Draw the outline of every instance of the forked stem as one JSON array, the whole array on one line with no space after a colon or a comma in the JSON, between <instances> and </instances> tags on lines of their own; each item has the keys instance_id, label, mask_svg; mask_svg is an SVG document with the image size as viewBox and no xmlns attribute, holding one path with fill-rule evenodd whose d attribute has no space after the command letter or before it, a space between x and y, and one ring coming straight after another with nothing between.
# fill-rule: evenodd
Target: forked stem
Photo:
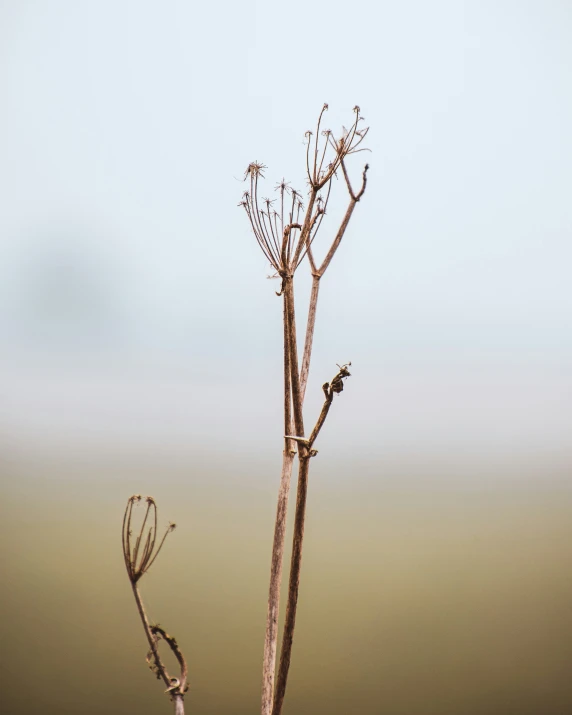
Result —
<instances>
[{"instance_id":1,"label":"forked stem","mask_svg":"<svg viewBox=\"0 0 572 715\"><path fill-rule=\"evenodd\" d=\"M275 188L280 191L280 213L272 212L270 198L259 202L258 183L266 167L258 161L249 164L244 177L250 179L250 191L245 191L240 204L245 210L256 238L264 254L282 281L279 295L283 297L284 351L284 448L273 543L263 663L261 715L280 715L285 693L292 648L299 588L310 458L317 453L312 447L328 414L334 394L343 390L343 378L349 375L345 365L331 383L323 386L326 400L309 439L305 438L303 410L312 352L320 282L340 244L357 203L365 191L367 165L362 176L362 186L359 192L353 192L344 160L358 149L369 130L358 128L361 119L359 107L354 108L355 120L339 139L335 139L330 130L321 131L322 118L328 107L324 105L318 121L314 141L309 131L306 157L309 192L303 222L300 217L303 209L300 197L283 179ZM298 453L299 469L292 555L284 633L278 670L276 675L277 636L289 488L296 449ZM350 201L338 230L321 265L315 263L312 248L327 208L333 178L339 173L343 172L350 197ZM296 270L307 256L313 276L301 365L299 370L294 293L294 278ZM292 210L286 213L284 199L286 193L292 196ZM323 149L319 148L319 136L325 136Z\"/></svg>"}]
</instances>

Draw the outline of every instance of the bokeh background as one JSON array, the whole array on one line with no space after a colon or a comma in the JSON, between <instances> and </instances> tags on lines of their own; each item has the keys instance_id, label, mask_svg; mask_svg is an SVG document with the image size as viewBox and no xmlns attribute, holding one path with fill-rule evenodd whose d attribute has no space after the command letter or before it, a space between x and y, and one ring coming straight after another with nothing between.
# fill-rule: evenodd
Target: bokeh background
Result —
<instances>
[{"instance_id":1,"label":"bokeh background","mask_svg":"<svg viewBox=\"0 0 572 715\"><path fill-rule=\"evenodd\" d=\"M572 300L570 285L572 210L572 12L566 1L304 2L184 2L180 0L4 0L0 5L0 355L1 591L0 710L7 714L169 713L170 705L144 663L146 647L124 570L119 540L123 506L133 492L156 496L162 521L179 524L142 588L151 617L176 635L191 665L189 712L245 714L257 712L269 558L281 456L281 326L277 287L238 207L245 166L256 158L268 165L268 194L283 176L304 190L304 130L311 128L324 101L330 104L326 122L335 131L350 123L356 102L370 126L369 153L354 156L353 172L371 162L369 187L322 287L307 419L318 413L322 383L335 373L335 364L352 360L352 375L327 421L312 468L300 609L285 713L345 715L562 715L572 711L572 483L571 474ZM341 193L321 237L326 243L345 202Z\"/></svg>"}]
</instances>

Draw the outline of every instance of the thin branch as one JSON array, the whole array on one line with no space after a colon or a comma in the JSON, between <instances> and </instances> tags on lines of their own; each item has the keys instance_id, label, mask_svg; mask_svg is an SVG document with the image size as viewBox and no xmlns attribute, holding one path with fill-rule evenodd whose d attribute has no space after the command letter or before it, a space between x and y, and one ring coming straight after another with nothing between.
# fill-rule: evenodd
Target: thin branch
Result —
<instances>
[{"instance_id":1,"label":"thin branch","mask_svg":"<svg viewBox=\"0 0 572 715\"><path fill-rule=\"evenodd\" d=\"M341 241L346 230L356 205L355 200L351 199L341 224L327 254L318 270L319 275L323 275L327 269Z\"/></svg>"},{"instance_id":2,"label":"thin branch","mask_svg":"<svg viewBox=\"0 0 572 715\"><path fill-rule=\"evenodd\" d=\"M162 678L166 686L170 687L170 677L167 670L160 657L157 645L157 641L152 632L151 628L138 587L136 583L132 583L132 588L137 607L155 664L154 672L156 673L158 678Z\"/></svg>"},{"instance_id":3,"label":"thin branch","mask_svg":"<svg viewBox=\"0 0 572 715\"><path fill-rule=\"evenodd\" d=\"M306 254L308 258L310 265L312 275L316 274L317 270L317 267L316 267L311 244L308 247Z\"/></svg>"},{"instance_id":4,"label":"thin branch","mask_svg":"<svg viewBox=\"0 0 572 715\"><path fill-rule=\"evenodd\" d=\"M157 519L157 508L153 497L146 497L147 506L134 548L131 547L133 506L141 501L141 495L134 495L128 501L124 515L122 529L122 548L127 572L143 627L150 649L147 659L148 664L158 679L162 679L175 706L175 715L184 715L183 697L188 688L188 667L174 637L169 636L159 625L150 625L138 586L139 580L149 569L159 554L167 536L176 527L175 523L170 523L158 547L156 549ZM159 636L166 641L178 660L180 667L180 678L171 677L161 659L158 648ZM148 516L153 509L153 525L148 527L140 560L138 565L139 548L144 537Z\"/></svg>"},{"instance_id":5,"label":"thin branch","mask_svg":"<svg viewBox=\"0 0 572 715\"><path fill-rule=\"evenodd\" d=\"M369 164L366 164L362 173L362 185L360 190L356 196L353 191L347 170L344 161L342 161L341 165L348 190L352 199L357 202L361 198L365 191L367 182L367 172L369 168Z\"/></svg>"},{"instance_id":6,"label":"thin branch","mask_svg":"<svg viewBox=\"0 0 572 715\"><path fill-rule=\"evenodd\" d=\"M170 679L171 683L170 691L177 688L184 692L186 691L188 672L188 667L182 652L179 647L175 637L168 634L159 624L151 625L151 631L154 636L159 635L168 645L179 663L180 669L180 679L175 679L179 682L177 686L173 686L173 678Z\"/></svg>"},{"instance_id":7,"label":"thin branch","mask_svg":"<svg viewBox=\"0 0 572 715\"><path fill-rule=\"evenodd\" d=\"M349 364L341 366L339 370L330 383L326 383L322 386L325 396L325 401L315 426L312 431L308 440L308 448L312 449L314 443L324 423L332 403L334 394L339 394L343 389L344 385L343 380L350 376L348 369Z\"/></svg>"},{"instance_id":8,"label":"thin branch","mask_svg":"<svg viewBox=\"0 0 572 715\"><path fill-rule=\"evenodd\" d=\"M313 176L313 183L316 184L318 179L318 173L317 175L318 168L317 159L318 153L318 149L320 133L320 126L322 118L324 113L328 109L328 105L329 104L325 103L321 111L318 119L316 132L315 143L314 159Z\"/></svg>"},{"instance_id":9,"label":"thin branch","mask_svg":"<svg viewBox=\"0 0 572 715\"><path fill-rule=\"evenodd\" d=\"M306 332L300 379L300 389L302 401L304 401L309 372L315 327L317 307L321 275L315 272L315 267L313 266L314 270L313 274ZM313 265L313 258L309 252L309 257Z\"/></svg>"},{"instance_id":10,"label":"thin branch","mask_svg":"<svg viewBox=\"0 0 572 715\"><path fill-rule=\"evenodd\" d=\"M311 144L311 137L313 133L308 130L305 134L307 139L306 162L307 173L310 184L312 184L313 180L312 175L310 171L309 156Z\"/></svg>"},{"instance_id":11,"label":"thin branch","mask_svg":"<svg viewBox=\"0 0 572 715\"><path fill-rule=\"evenodd\" d=\"M338 248L346 230L356 205L359 200L365 191L366 183L366 177L369 166L366 163L363 173L362 187L357 195L351 194L350 201L344 217L336 235L327 254L318 271L318 272L322 276L327 269L334 255Z\"/></svg>"}]
</instances>

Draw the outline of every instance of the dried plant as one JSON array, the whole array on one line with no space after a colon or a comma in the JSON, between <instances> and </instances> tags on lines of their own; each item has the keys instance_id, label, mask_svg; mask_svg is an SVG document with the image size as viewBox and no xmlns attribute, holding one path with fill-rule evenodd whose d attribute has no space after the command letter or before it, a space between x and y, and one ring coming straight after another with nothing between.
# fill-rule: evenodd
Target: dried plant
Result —
<instances>
[{"instance_id":1,"label":"dried plant","mask_svg":"<svg viewBox=\"0 0 572 715\"><path fill-rule=\"evenodd\" d=\"M150 668L159 680L163 680L167 688L166 690L174 704L175 715L184 715L184 696L189 687L187 682L188 670L185 659L174 637L169 635L160 625L150 623L137 585L143 575L147 573L161 550L168 534L175 529L176 524L170 523L157 545L157 523L158 519L156 503L152 497L145 497L146 508L143 519L136 538L133 543L133 508L142 502L142 498L139 494L129 498L124 515L122 533L122 544L125 564L139 613L150 648L146 659ZM159 643L161 639L167 643L179 664L180 669L179 678L170 676L159 654Z\"/></svg>"},{"instance_id":2,"label":"dried plant","mask_svg":"<svg viewBox=\"0 0 572 715\"><path fill-rule=\"evenodd\" d=\"M363 150L361 145L368 132L362 125L359 106L354 108L354 120L350 128L337 137L329 130L322 129L322 122L329 105L324 105L319 116L315 132L307 132L306 167L309 188L306 205L302 201L302 196L283 180L276 186L277 199L261 198L260 185L266 167L260 162L252 162L244 173L249 185L240 204L245 210L260 248L281 281L281 288L277 295L283 298L284 391L284 448L273 543L266 630L264 647L261 713L265 715L280 715L286 689L296 619L310 460L318 453L313 446L330 409L334 395L343 391L343 380L350 376L348 365L342 365L332 381L323 385L325 400L322 410L309 437L305 437L303 409L311 358L320 283L340 244L355 208L366 189L368 165L363 168L360 187L357 192L353 189L346 164L349 156ZM298 484L287 604L281 651L277 675L276 668L279 606L289 489L295 454L298 453ZM314 243L326 215L334 178L342 174L350 197L346 211L321 263L317 264L314 254ZM294 280L297 269L307 257L311 272L312 286L308 307L305 339L300 366L297 340Z\"/></svg>"}]
</instances>

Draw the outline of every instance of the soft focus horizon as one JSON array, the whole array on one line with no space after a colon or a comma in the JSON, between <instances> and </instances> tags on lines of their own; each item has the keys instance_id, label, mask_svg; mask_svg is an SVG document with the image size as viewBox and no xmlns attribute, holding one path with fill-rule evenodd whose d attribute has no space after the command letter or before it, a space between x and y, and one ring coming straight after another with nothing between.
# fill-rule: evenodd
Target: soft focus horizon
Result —
<instances>
[{"instance_id":1,"label":"soft focus horizon","mask_svg":"<svg viewBox=\"0 0 572 715\"><path fill-rule=\"evenodd\" d=\"M529 715L572 712L571 651L572 407L572 202L572 12L564 2L369 2L350 11L342 2L220 3L5 0L0 6L0 336L0 492L5 614L0 709L7 713L169 712L169 704L144 664L145 645L122 567L119 543L121 512L131 493L153 493L163 516L181 525L143 591L192 662L190 712L256 712L269 560L281 455L281 300L239 203L247 164L263 161L267 195L283 177L305 193L305 131L313 130L323 103L329 104L324 124L336 133L352 122L356 103L370 128L365 152L352 157L349 170L356 181L369 162L368 186L321 288L306 414L311 423L322 405L321 385L349 360L352 373L321 434L312 475L300 618L285 713ZM316 253L326 249L347 203L341 189L320 232ZM30 703L20 693L36 682Z\"/></svg>"}]
</instances>

